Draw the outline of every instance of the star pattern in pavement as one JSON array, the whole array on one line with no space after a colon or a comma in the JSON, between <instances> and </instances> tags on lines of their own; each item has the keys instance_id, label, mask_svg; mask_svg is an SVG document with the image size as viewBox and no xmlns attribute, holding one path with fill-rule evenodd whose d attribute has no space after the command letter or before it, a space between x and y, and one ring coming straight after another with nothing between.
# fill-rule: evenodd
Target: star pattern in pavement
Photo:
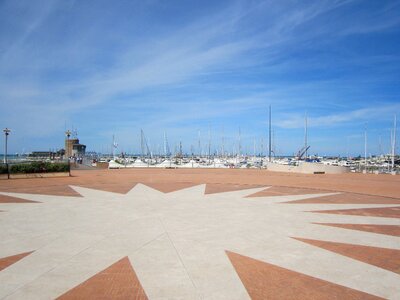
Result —
<instances>
[{"instance_id":1,"label":"star pattern in pavement","mask_svg":"<svg viewBox=\"0 0 400 300\"><path fill-rule=\"evenodd\" d=\"M266 189L266 187L210 194L205 193L206 185L199 185L168 193L164 193L142 184L138 184L125 194L121 194L76 186L71 186L80 196L60 196L1 192L2 195L35 202L0 203L0 258L31 252L0 272L0 299L40 299L67 296L68 292L124 259L125 265L130 263L138 282L135 286L145 291L139 295L150 299L165 298L203 299L246 299L250 297L250 283L240 280L246 270L241 267L239 275L228 253L235 253L274 266L352 290L378 297L393 298L400 293L399 275L395 266L391 269L368 263L359 255L355 258L347 253L358 246L363 247L389 249L394 257L400 253L399 236L349 229L339 224L362 224L392 226L399 226L399 219L362 215L348 215L329 212L346 210L398 208L400 205L384 204L313 203L301 200L329 197L339 193L306 194L248 197ZM335 244L348 245L344 250L336 251ZM268 290L268 283L263 283L264 288ZM337 226L323 226L333 224Z\"/></svg>"}]
</instances>

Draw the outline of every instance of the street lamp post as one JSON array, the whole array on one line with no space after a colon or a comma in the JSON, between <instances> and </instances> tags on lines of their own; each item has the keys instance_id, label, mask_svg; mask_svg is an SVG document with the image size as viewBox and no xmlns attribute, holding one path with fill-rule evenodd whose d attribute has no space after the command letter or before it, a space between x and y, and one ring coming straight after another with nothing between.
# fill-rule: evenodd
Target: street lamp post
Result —
<instances>
[{"instance_id":1,"label":"street lamp post","mask_svg":"<svg viewBox=\"0 0 400 300\"><path fill-rule=\"evenodd\" d=\"M7 164L7 151L8 135L10 134L11 130L7 128L6 127L3 131L5 135L5 150L4 159L4 163Z\"/></svg>"},{"instance_id":2,"label":"street lamp post","mask_svg":"<svg viewBox=\"0 0 400 300\"><path fill-rule=\"evenodd\" d=\"M65 155L69 158L71 154L71 152L70 154L68 150L69 146L69 140L71 135L71 131L69 130L68 129L65 133L66 136L68 141L65 146Z\"/></svg>"}]
</instances>

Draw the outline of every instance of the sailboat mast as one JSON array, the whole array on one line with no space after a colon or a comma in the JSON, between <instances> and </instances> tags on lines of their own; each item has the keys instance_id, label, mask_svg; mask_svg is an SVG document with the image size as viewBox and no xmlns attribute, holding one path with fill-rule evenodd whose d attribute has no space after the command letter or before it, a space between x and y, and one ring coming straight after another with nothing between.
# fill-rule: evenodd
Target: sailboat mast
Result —
<instances>
[{"instance_id":1,"label":"sailboat mast","mask_svg":"<svg viewBox=\"0 0 400 300\"><path fill-rule=\"evenodd\" d=\"M240 159L241 151L241 130L239 126L239 134L238 149L238 156Z\"/></svg>"},{"instance_id":2,"label":"sailboat mast","mask_svg":"<svg viewBox=\"0 0 400 300\"><path fill-rule=\"evenodd\" d=\"M365 166L365 170L367 170L367 128L365 124L364 140L365 145L364 146L364 152Z\"/></svg>"},{"instance_id":3,"label":"sailboat mast","mask_svg":"<svg viewBox=\"0 0 400 300\"><path fill-rule=\"evenodd\" d=\"M211 129L209 126L209 135L208 150L208 158L210 161L211 157Z\"/></svg>"},{"instance_id":4,"label":"sailboat mast","mask_svg":"<svg viewBox=\"0 0 400 300\"><path fill-rule=\"evenodd\" d=\"M142 128L141 130L141 146L142 158L143 158L145 154L144 143L144 134Z\"/></svg>"},{"instance_id":5,"label":"sailboat mast","mask_svg":"<svg viewBox=\"0 0 400 300\"><path fill-rule=\"evenodd\" d=\"M200 158L201 156L201 151L202 153L201 148L201 137L200 130L198 130L198 154Z\"/></svg>"},{"instance_id":6,"label":"sailboat mast","mask_svg":"<svg viewBox=\"0 0 400 300\"><path fill-rule=\"evenodd\" d=\"M222 149L221 157L224 157L225 156L225 152L224 137L224 128L222 128L222 147L221 151Z\"/></svg>"},{"instance_id":7,"label":"sailboat mast","mask_svg":"<svg viewBox=\"0 0 400 300\"><path fill-rule=\"evenodd\" d=\"M256 155L256 139L254 138L253 144L254 142L253 148L254 146L253 150L253 154L254 158L255 161Z\"/></svg>"},{"instance_id":8,"label":"sailboat mast","mask_svg":"<svg viewBox=\"0 0 400 300\"><path fill-rule=\"evenodd\" d=\"M114 160L115 154L115 138L113 133L112 149L112 156Z\"/></svg>"},{"instance_id":9,"label":"sailboat mast","mask_svg":"<svg viewBox=\"0 0 400 300\"><path fill-rule=\"evenodd\" d=\"M272 128L271 111L271 104L269 107L269 152L268 159L269 157L269 162L271 162L272 145Z\"/></svg>"},{"instance_id":10,"label":"sailboat mast","mask_svg":"<svg viewBox=\"0 0 400 300\"><path fill-rule=\"evenodd\" d=\"M166 133L164 130L164 156L166 157L167 156L166 141Z\"/></svg>"},{"instance_id":11,"label":"sailboat mast","mask_svg":"<svg viewBox=\"0 0 400 300\"><path fill-rule=\"evenodd\" d=\"M394 126L393 130L392 145L392 171L394 171L394 169L395 163L394 165L395 159L395 155L396 139L396 129L397 125L396 114L394 117Z\"/></svg>"},{"instance_id":12,"label":"sailboat mast","mask_svg":"<svg viewBox=\"0 0 400 300\"><path fill-rule=\"evenodd\" d=\"M305 155L305 159L307 159L308 155L307 145L308 141L307 140L308 130L307 126L308 128L307 111L305 114L305 150L306 148Z\"/></svg>"},{"instance_id":13,"label":"sailboat mast","mask_svg":"<svg viewBox=\"0 0 400 300\"><path fill-rule=\"evenodd\" d=\"M260 146L261 150L260 148L260 153L261 157L264 157L264 139L262 136L260 142Z\"/></svg>"}]
</instances>

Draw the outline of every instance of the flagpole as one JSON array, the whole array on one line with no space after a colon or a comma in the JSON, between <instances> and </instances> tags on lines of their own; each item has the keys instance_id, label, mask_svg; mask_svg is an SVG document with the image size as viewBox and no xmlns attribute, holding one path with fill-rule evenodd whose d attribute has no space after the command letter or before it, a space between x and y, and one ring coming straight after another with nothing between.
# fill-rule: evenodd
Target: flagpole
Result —
<instances>
[{"instance_id":1,"label":"flagpole","mask_svg":"<svg viewBox=\"0 0 400 300\"><path fill-rule=\"evenodd\" d=\"M115 138L113 134L112 152L112 156L115 161Z\"/></svg>"}]
</instances>

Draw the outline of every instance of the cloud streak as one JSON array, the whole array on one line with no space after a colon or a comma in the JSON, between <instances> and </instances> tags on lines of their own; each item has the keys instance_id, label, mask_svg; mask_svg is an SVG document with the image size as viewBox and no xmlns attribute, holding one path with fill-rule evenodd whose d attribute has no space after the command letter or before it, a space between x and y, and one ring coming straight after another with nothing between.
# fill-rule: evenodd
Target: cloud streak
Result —
<instances>
[{"instance_id":1,"label":"cloud streak","mask_svg":"<svg viewBox=\"0 0 400 300\"><path fill-rule=\"evenodd\" d=\"M368 107L344 112L313 117L308 115L308 127L334 127L351 124L356 125L367 122L386 121L392 117L396 112L400 111L400 104L381 104L375 107ZM279 121L276 125L278 127L291 129L296 128L304 128L305 116L295 115L296 116L289 117Z\"/></svg>"},{"instance_id":2,"label":"cloud streak","mask_svg":"<svg viewBox=\"0 0 400 300\"><path fill-rule=\"evenodd\" d=\"M54 136L62 131L65 121L91 130L105 131L133 127L165 128L180 134L179 125L195 132L195 127L207 127L209 123L225 123L227 127L248 126L265 126L265 108L271 103L279 120L278 126L283 129L299 128L303 122L297 111L309 110L310 114L310 126L327 127L365 121L372 116L378 117L400 109L394 103L400 92L387 85L398 82L395 77L399 70L399 56L384 49L375 53L361 53L358 47L346 47L356 36L397 30L398 18L386 5L370 11L357 1L274 2L270 1L250 3L246 1L227 2L222 4L204 4L200 10L172 2L168 5L143 2L121 3L112 7L105 1L94 6L90 3L59 1L46 1L40 9L30 2L16 5L14 1L7 1L0 5L0 20L4 33L0 35L0 101L7 110L0 111L0 125L12 127L18 132L48 138L49 143L54 143ZM345 99L350 99L358 109L349 110ZM381 108L376 103L377 97L385 101ZM184 15L176 14L179 9L186 10ZM26 14L19 18L17 12L21 10ZM30 123L19 122L20 118L30 120ZM256 134L264 129L252 129ZM369 68L368 72L363 72L362 68ZM359 99L367 99L365 105ZM350 19L355 12L357 17Z\"/></svg>"}]
</instances>

